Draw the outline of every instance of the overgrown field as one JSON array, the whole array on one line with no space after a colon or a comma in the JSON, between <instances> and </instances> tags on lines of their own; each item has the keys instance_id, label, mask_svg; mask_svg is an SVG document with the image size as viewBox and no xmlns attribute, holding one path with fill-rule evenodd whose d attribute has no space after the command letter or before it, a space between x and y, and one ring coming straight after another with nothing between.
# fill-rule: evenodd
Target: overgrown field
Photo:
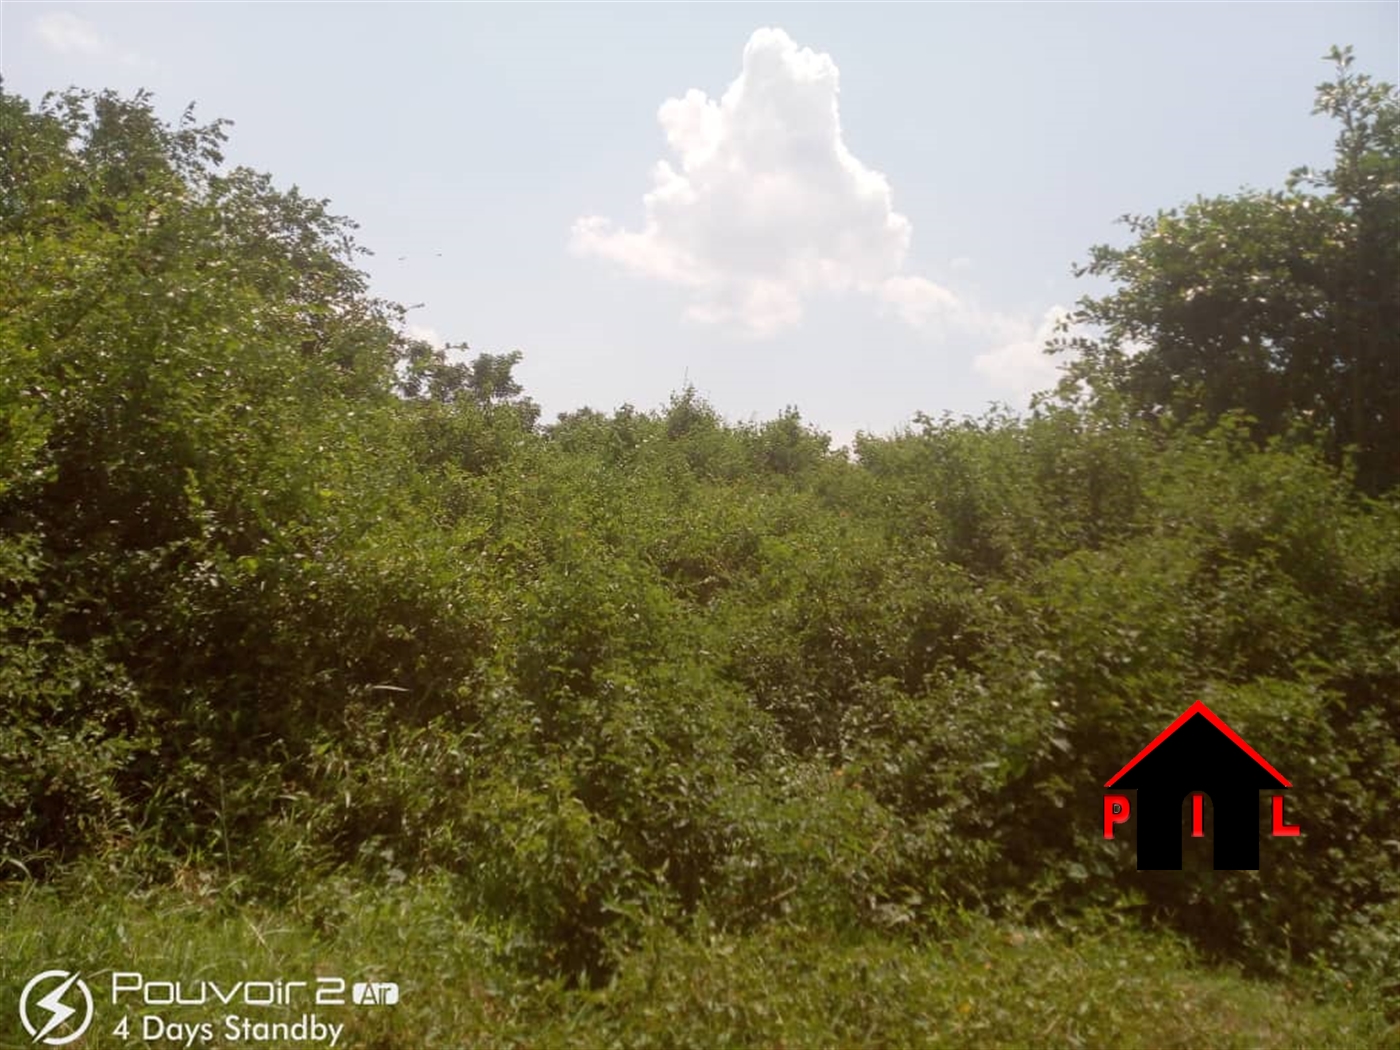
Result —
<instances>
[{"instance_id":1,"label":"overgrown field","mask_svg":"<svg viewBox=\"0 0 1400 1050\"><path fill-rule=\"evenodd\" d=\"M0 934L0 983L17 986L57 958L82 968L95 990L110 985L109 971L141 972L152 981L220 975L226 988L238 980L397 977L402 995L397 1006L328 1006L315 1009L319 1019L342 1026L336 1046L903 1046L1008 1045L1198 1047L1354 1047L1395 1042L1373 1003L1362 1003L1343 987L1299 982L1260 984L1228 969L1206 968L1181 940L1093 920L1064 929L949 915L934 936L907 938L782 924L747 933L727 933L702 920L678 931L654 926L624 955L610 984L593 992L571 989L559 980L531 980L501 961L505 929L463 914L450 879L434 878L395 888L368 890L344 883L320 886L318 896L275 911L248 905L228 906L196 889L125 898L101 889L95 899L27 889L3 901L4 932ZM182 1045L178 1027L212 1023L222 1035L227 1015L275 1022L299 1019L306 1007L145 1006L134 996L122 1009L103 1007L81 1046L118 1047L131 1042L111 1033L126 1018L128 1032L152 1035L151 1045ZM15 1046L29 1043L15 1027Z\"/></svg>"},{"instance_id":2,"label":"overgrown field","mask_svg":"<svg viewBox=\"0 0 1400 1050\"><path fill-rule=\"evenodd\" d=\"M1400 127L1394 90L1353 73L1341 52L1319 108L1342 121L1336 168L1281 192L1203 202L1135 224L1132 248L1096 250L1092 267L1119 290L1083 304L1072 373L1029 414L932 420L837 451L793 409L764 424L727 423L691 388L656 410L577 411L547 424L511 375L518 354L461 356L404 337L401 309L369 297L346 221L263 175L221 165L221 127L161 123L147 99L73 93L37 105L0 93L0 1043L30 1045L13 1009L24 980L45 967L230 981L340 973L401 982L399 1006L339 1010L349 1045L942 1045L1343 1046L1400 1044L1400 280ZM1102 837L1102 783L1193 701L1201 699L1293 781L1288 810L1303 836L1263 839L1260 871L1216 871L1198 850L1184 871L1137 872L1130 842ZM76 1046L119 1045L100 1023Z\"/></svg>"}]
</instances>

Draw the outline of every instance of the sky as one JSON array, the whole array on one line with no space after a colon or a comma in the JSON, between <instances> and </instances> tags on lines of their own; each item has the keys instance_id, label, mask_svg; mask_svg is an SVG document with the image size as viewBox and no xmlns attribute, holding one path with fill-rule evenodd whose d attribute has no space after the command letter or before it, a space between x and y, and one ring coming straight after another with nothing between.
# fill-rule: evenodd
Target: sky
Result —
<instances>
[{"instance_id":1,"label":"sky","mask_svg":"<svg viewBox=\"0 0 1400 1050\"><path fill-rule=\"evenodd\" d=\"M1040 347L1078 297L1105 289L1070 274L1095 243L1126 243L1118 219L1248 187L1277 188L1295 166L1327 166L1336 129L1310 112L1329 46L1354 44L1360 70L1400 81L1400 5L1393 1L1305 3L550 4L364 3L0 3L0 68L6 90L32 98L70 86L153 91L159 111L173 119L191 101L202 118L231 118L229 161L268 171L357 221L373 292L409 306L417 334L525 356L516 374L550 419L573 408L660 407L689 382L731 421L770 419L790 404L843 445L858 431L888 434L921 412L981 415L993 403L1024 409L1031 392L1054 385L1057 364Z\"/></svg>"}]
</instances>

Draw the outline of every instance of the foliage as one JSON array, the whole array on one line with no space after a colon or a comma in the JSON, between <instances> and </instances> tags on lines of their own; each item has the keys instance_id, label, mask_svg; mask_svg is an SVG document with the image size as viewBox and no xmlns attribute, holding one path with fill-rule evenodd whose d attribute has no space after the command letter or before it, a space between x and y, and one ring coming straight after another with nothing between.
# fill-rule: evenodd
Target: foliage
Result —
<instances>
[{"instance_id":1,"label":"foliage","mask_svg":"<svg viewBox=\"0 0 1400 1050\"><path fill-rule=\"evenodd\" d=\"M750 934L654 929L607 987L586 994L520 974L498 962L503 929L458 909L448 880L437 878L387 888L331 883L282 910L230 908L195 882L141 897L108 895L82 904L58 890L26 888L0 898L0 983L11 988L61 957L87 975L139 970L151 980L296 980L324 977L397 981L402 995L394 1008L316 1007L320 1020L345 1025L338 1047L578 1046L947 1046L1040 1045L1151 1047L1393 1047L1397 1033L1356 990L1314 1003L1312 988L1299 984L1264 986L1227 971L1205 971L1182 942L1089 921L1073 932L953 916L939 937L919 943L775 924ZM118 1019L94 988L97 1016L83 1043L96 1049L131 1044L110 1034ZM198 1024L234 1011L177 1004L147 1011L168 1023ZM255 1020L296 1020L303 1006L240 1008L239 1014ZM0 1039L10 1046L28 1043L13 1009L0 1016Z\"/></svg>"},{"instance_id":2,"label":"foliage","mask_svg":"<svg viewBox=\"0 0 1400 1050\"><path fill-rule=\"evenodd\" d=\"M1235 196L1199 199L1183 208L1123 219L1135 241L1125 249L1100 244L1077 273L1109 278L1118 287L1107 296L1082 298L1074 321L1089 334L1061 336L1058 348L1080 350L1069 379L1122 398L1136 412L1185 420L1199 415L1212 422L1233 409L1252 415L1263 437L1282 434L1299 421L1316 430L1334 457L1355 448L1360 482L1369 491L1378 492L1400 480L1400 454L1393 436L1400 431L1400 96L1394 87L1353 71L1352 49L1333 49L1328 57L1337 67L1334 81L1318 86L1316 110L1341 124L1334 167L1320 172L1297 169L1283 191L1245 191Z\"/></svg>"},{"instance_id":3,"label":"foliage","mask_svg":"<svg viewBox=\"0 0 1400 1050\"><path fill-rule=\"evenodd\" d=\"M1339 78L1318 104L1344 124L1337 166L1317 186L1199 203L1140 226L1137 246L1095 256L1121 290L1083 308L1104 329L1079 366L1096 396L1042 402L1031 415L932 420L838 451L793 408L768 422L731 425L691 387L655 410L577 411L546 425L512 374L521 356L432 346L404 335L402 309L369 296L349 222L262 174L222 167L223 125L162 124L147 98L73 92L33 106L0 93L0 879L32 926L51 892L188 894L193 913L285 915L332 940L365 921L404 967L417 951L477 983L438 1028L357 1030L357 1037L450 1042L496 1030L557 1042L1090 1041L1199 1044L1207 1029L1179 1012L1135 1020L1105 988L1166 986L1230 1019L1215 1043L1381 1040L1400 1009L1394 951L1400 883L1400 497L1376 426L1393 422L1384 354L1321 365L1318 353L1362 328L1392 209L1393 96L1338 57ZM1265 841L1261 872L1144 872L1100 830L1101 783L1193 700L1202 699L1292 778L1303 838ZM1361 1006L1360 1020L1292 1003L1205 962L1292 981ZM403 909L404 932L363 910L376 892ZM112 960L128 949L68 933L89 960Z\"/></svg>"}]
</instances>

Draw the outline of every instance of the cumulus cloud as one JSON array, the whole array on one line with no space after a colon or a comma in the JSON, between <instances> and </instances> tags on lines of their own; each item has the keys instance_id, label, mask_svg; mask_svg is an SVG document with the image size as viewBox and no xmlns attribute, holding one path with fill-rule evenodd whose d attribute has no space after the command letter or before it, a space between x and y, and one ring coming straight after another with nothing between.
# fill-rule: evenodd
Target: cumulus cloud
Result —
<instances>
[{"instance_id":1,"label":"cumulus cloud","mask_svg":"<svg viewBox=\"0 0 1400 1050\"><path fill-rule=\"evenodd\" d=\"M569 247L579 255L604 260L633 274L679 288L687 294L686 318L762 338L799 323L806 303L817 296L855 294L931 338L990 348L975 358L976 371L1011 396L1051 386L1058 369L1040 350L1064 310L1054 306L1038 323L985 309L953 290L906 269L912 234L911 222L895 209L889 179L852 154L844 140L839 110L839 71L831 57L800 46L780 28L754 31L744 50L740 74L717 99L696 88L663 103L657 114L672 155L654 165L640 229L628 229L603 216L587 215L574 222ZM971 259L958 256L948 266L954 273L972 267Z\"/></svg>"},{"instance_id":2,"label":"cumulus cloud","mask_svg":"<svg viewBox=\"0 0 1400 1050\"><path fill-rule=\"evenodd\" d=\"M950 290L919 276L897 276L886 279L878 288L878 297L883 305L894 311L906 323L917 328L927 328L957 320L964 311L963 303Z\"/></svg>"},{"instance_id":3,"label":"cumulus cloud","mask_svg":"<svg viewBox=\"0 0 1400 1050\"><path fill-rule=\"evenodd\" d=\"M756 30L745 47L740 75L717 100L696 89L662 104L657 115L674 157L653 167L652 188L643 198L645 219L641 230L628 230L601 216L585 216L573 225L571 247L580 254L605 259L632 272L686 289L692 298L686 315L695 321L730 324L759 337L800 321L805 301L815 294L858 292L882 297L885 283L901 276L913 232L908 219L894 210L889 180L854 156L844 142L838 109L839 71L830 57L799 46L781 29ZM923 288L921 314L937 309L937 294Z\"/></svg>"},{"instance_id":4,"label":"cumulus cloud","mask_svg":"<svg viewBox=\"0 0 1400 1050\"><path fill-rule=\"evenodd\" d=\"M1070 313L1064 306L1056 305L1048 309L1037 325L1025 325L1019 336L990 351L977 355L973 363L977 372L1008 393L1024 398L1035 392L1052 387L1058 382L1060 362L1044 352L1044 347Z\"/></svg>"},{"instance_id":5,"label":"cumulus cloud","mask_svg":"<svg viewBox=\"0 0 1400 1050\"><path fill-rule=\"evenodd\" d=\"M97 56L108 51L108 46L93 24L69 12L55 11L39 16L34 23L34 31L41 42L52 51L60 55Z\"/></svg>"},{"instance_id":6,"label":"cumulus cloud","mask_svg":"<svg viewBox=\"0 0 1400 1050\"><path fill-rule=\"evenodd\" d=\"M31 24L32 35L54 55L115 61L124 66L151 69L153 64L134 51L119 46L101 33L93 23L68 12L54 11L37 17Z\"/></svg>"}]
</instances>

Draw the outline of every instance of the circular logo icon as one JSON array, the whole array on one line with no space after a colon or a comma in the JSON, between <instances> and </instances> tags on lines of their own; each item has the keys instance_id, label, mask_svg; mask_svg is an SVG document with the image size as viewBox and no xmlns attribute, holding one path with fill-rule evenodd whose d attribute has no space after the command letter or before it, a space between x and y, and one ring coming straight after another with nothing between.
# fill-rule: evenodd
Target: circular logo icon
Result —
<instances>
[{"instance_id":1,"label":"circular logo icon","mask_svg":"<svg viewBox=\"0 0 1400 1050\"><path fill-rule=\"evenodd\" d=\"M94 1008L91 993L78 974L62 970L48 970L35 975L23 988L19 1002L20 1021L35 1041L51 1046L61 1046L79 1039L87 1029L93 1017ZM51 1032L72 1018L81 1011L64 1001L75 985L84 1003L81 1009L82 1018L76 1029L63 1036L49 1036ZM43 984L56 982L56 986L34 1000L32 1009L37 1016L32 1019L30 999Z\"/></svg>"}]
</instances>

